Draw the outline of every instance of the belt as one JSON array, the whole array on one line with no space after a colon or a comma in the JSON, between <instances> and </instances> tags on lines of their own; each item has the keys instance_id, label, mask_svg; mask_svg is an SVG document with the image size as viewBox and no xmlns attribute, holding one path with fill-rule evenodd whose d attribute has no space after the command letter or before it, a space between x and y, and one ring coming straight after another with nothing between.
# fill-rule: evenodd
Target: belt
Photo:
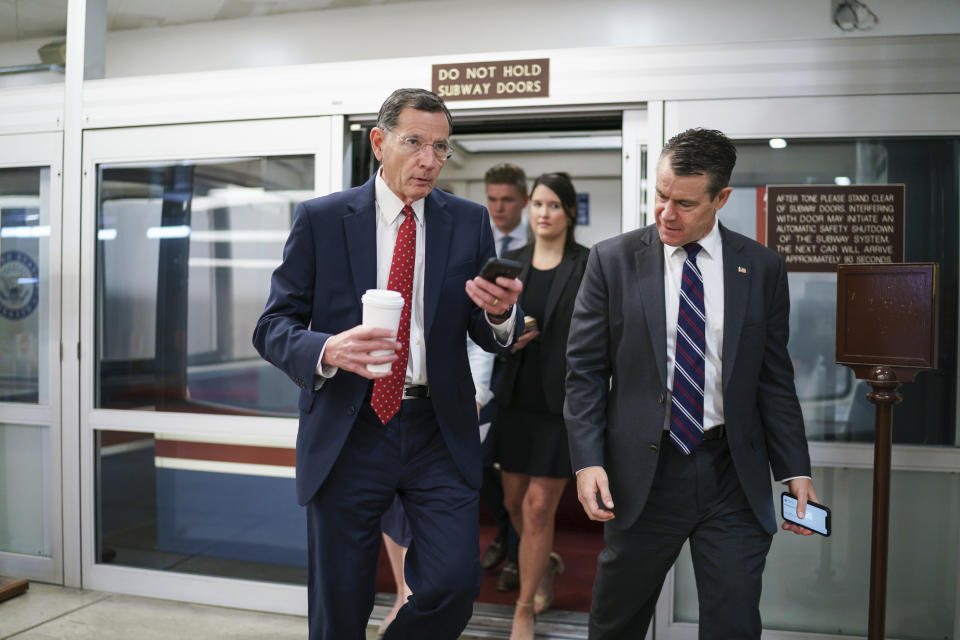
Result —
<instances>
[{"instance_id":1,"label":"belt","mask_svg":"<svg viewBox=\"0 0 960 640\"><path fill-rule=\"evenodd\" d=\"M408 386L404 388L402 399L424 399L430 397L429 387L426 385L418 385L414 386Z\"/></svg>"},{"instance_id":2,"label":"belt","mask_svg":"<svg viewBox=\"0 0 960 640\"><path fill-rule=\"evenodd\" d=\"M725 438L725 424L721 424L710 428L704 431L703 439L704 441L713 440L717 440Z\"/></svg>"},{"instance_id":3,"label":"belt","mask_svg":"<svg viewBox=\"0 0 960 640\"><path fill-rule=\"evenodd\" d=\"M726 436L724 423L705 430L703 434L703 441L717 440L724 439ZM668 437L670 433L669 429L664 429L664 437Z\"/></svg>"},{"instance_id":4,"label":"belt","mask_svg":"<svg viewBox=\"0 0 960 640\"><path fill-rule=\"evenodd\" d=\"M402 396L402 400L415 399L425 399L430 397L429 387L426 385L418 385L414 386L405 386ZM364 400L367 404L371 400L374 383L372 380L368 385Z\"/></svg>"}]
</instances>

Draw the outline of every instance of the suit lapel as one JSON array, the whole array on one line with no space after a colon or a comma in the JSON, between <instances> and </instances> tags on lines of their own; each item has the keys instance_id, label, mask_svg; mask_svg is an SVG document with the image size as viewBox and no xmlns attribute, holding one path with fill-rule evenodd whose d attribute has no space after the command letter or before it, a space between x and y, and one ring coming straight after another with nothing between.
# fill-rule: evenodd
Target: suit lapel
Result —
<instances>
[{"instance_id":1,"label":"suit lapel","mask_svg":"<svg viewBox=\"0 0 960 640\"><path fill-rule=\"evenodd\" d=\"M347 251L358 305L366 289L375 289L377 285L376 209L374 180L372 179L362 187L357 196L348 205L349 212L344 216L343 220Z\"/></svg>"},{"instance_id":2,"label":"suit lapel","mask_svg":"<svg viewBox=\"0 0 960 640\"><path fill-rule=\"evenodd\" d=\"M723 251L724 312L722 357L722 390L725 395L734 366L745 315L752 270L743 249L743 244L729 234L721 224L720 229Z\"/></svg>"},{"instance_id":3,"label":"suit lapel","mask_svg":"<svg viewBox=\"0 0 960 640\"><path fill-rule=\"evenodd\" d=\"M424 292L424 325L425 337L429 336L433 321L436 314L442 285L446 270L453 227L451 215L433 190L425 200L424 215L425 234L426 238L424 262L425 281Z\"/></svg>"},{"instance_id":4,"label":"suit lapel","mask_svg":"<svg viewBox=\"0 0 960 640\"><path fill-rule=\"evenodd\" d=\"M624 314L628 317L636 311L644 317L662 385L666 387L666 330L663 246L658 237L655 227L650 227L640 238L640 246L634 255L638 296L628 297L624 302ZM633 290L628 284L626 288L628 292Z\"/></svg>"},{"instance_id":5,"label":"suit lapel","mask_svg":"<svg viewBox=\"0 0 960 640\"><path fill-rule=\"evenodd\" d=\"M567 283L573 274L577 262L574 247L566 247L564 253L563 258L558 266L553 278L552 283L548 292L544 316L544 326L542 330L546 330L550 323L550 319L565 288Z\"/></svg>"}]
</instances>

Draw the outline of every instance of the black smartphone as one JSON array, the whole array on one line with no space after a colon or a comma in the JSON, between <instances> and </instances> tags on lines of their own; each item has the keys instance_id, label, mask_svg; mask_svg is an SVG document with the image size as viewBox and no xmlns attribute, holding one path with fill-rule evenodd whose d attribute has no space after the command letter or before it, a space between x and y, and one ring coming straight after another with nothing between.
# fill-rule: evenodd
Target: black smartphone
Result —
<instances>
[{"instance_id":1,"label":"black smartphone","mask_svg":"<svg viewBox=\"0 0 960 640\"><path fill-rule=\"evenodd\" d=\"M798 502L797 497L788 492L782 492L781 517L786 521L793 523L825 536L831 536L831 512L828 507L811 501L807 502L805 515L802 519L797 516L796 509Z\"/></svg>"},{"instance_id":2,"label":"black smartphone","mask_svg":"<svg viewBox=\"0 0 960 640\"><path fill-rule=\"evenodd\" d=\"M608 508L604 503L601 496L601 492L599 490L596 492L596 496L597 504L599 509L613 513L615 511L611 508Z\"/></svg>"},{"instance_id":3,"label":"black smartphone","mask_svg":"<svg viewBox=\"0 0 960 640\"><path fill-rule=\"evenodd\" d=\"M523 267L522 263L512 260L503 258L491 257L484 266L479 275L485 279L496 284L496 277L503 276L509 278L516 278L520 273Z\"/></svg>"}]
</instances>

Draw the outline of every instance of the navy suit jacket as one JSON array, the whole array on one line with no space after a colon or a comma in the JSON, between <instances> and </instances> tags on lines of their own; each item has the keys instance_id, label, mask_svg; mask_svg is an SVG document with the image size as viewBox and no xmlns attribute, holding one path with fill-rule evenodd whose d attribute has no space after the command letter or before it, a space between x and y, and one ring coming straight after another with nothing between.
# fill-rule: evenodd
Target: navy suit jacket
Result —
<instances>
[{"instance_id":1,"label":"navy suit jacket","mask_svg":"<svg viewBox=\"0 0 960 640\"><path fill-rule=\"evenodd\" d=\"M370 380L342 369L315 390L315 371L321 351L328 338L362 323L361 295L377 286L375 175L365 185L298 204L281 264L273 273L268 301L254 331L253 344L262 357L282 370L301 388L299 399L300 419L296 452L296 485L299 504L306 504L324 481L337 458L364 401ZM478 489L481 483L481 461L474 390L466 352L465 334L486 350L499 353L510 347L498 345L484 314L466 295L465 282L476 276L488 258L495 255L489 219L485 207L435 189L425 199L424 327L427 377L439 429L449 451L466 483ZM518 308L514 339L519 335L523 316Z\"/></svg>"},{"instance_id":2,"label":"navy suit jacket","mask_svg":"<svg viewBox=\"0 0 960 640\"><path fill-rule=\"evenodd\" d=\"M601 464L608 474L617 517L606 525L626 530L637 520L646 502L656 470L660 442L671 404L666 377L666 325L663 246L655 224L602 242L592 248L575 306L567 350L568 369L564 410L574 470ZM740 484L760 524L771 534L777 530L772 498L770 469L777 479L810 475L810 462L801 409L795 392L793 368L787 348L789 333L789 298L785 263L777 253L720 225L723 256L724 306L722 358L722 386L725 427L730 450Z\"/></svg>"}]
</instances>

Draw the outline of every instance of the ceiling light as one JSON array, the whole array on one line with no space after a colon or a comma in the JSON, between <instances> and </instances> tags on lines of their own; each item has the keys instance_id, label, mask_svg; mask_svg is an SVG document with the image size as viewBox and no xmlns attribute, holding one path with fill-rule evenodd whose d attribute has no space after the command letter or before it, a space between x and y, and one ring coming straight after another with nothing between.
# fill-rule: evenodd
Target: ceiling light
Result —
<instances>
[{"instance_id":1,"label":"ceiling light","mask_svg":"<svg viewBox=\"0 0 960 640\"><path fill-rule=\"evenodd\" d=\"M474 139L454 139L455 147L470 153L523 152L555 151L566 150L620 150L622 146L622 137L618 135L608 135L604 136L572 136Z\"/></svg>"},{"instance_id":2,"label":"ceiling light","mask_svg":"<svg viewBox=\"0 0 960 640\"><path fill-rule=\"evenodd\" d=\"M771 138L769 141L769 146L774 149L784 149L787 145L787 141L782 138Z\"/></svg>"},{"instance_id":3,"label":"ceiling light","mask_svg":"<svg viewBox=\"0 0 960 640\"><path fill-rule=\"evenodd\" d=\"M51 228L49 225L41 225L37 226L7 226L0 229L0 237L7 238L33 238L46 237L50 236Z\"/></svg>"},{"instance_id":4,"label":"ceiling light","mask_svg":"<svg viewBox=\"0 0 960 640\"><path fill-rule=\"evenodd\" d=\"M177 225L171 226L151 227L147 229L146 236L151 239L161 239L184 238L190 236L191 227L187 225Z\"/></svg>"}]
</instances>

